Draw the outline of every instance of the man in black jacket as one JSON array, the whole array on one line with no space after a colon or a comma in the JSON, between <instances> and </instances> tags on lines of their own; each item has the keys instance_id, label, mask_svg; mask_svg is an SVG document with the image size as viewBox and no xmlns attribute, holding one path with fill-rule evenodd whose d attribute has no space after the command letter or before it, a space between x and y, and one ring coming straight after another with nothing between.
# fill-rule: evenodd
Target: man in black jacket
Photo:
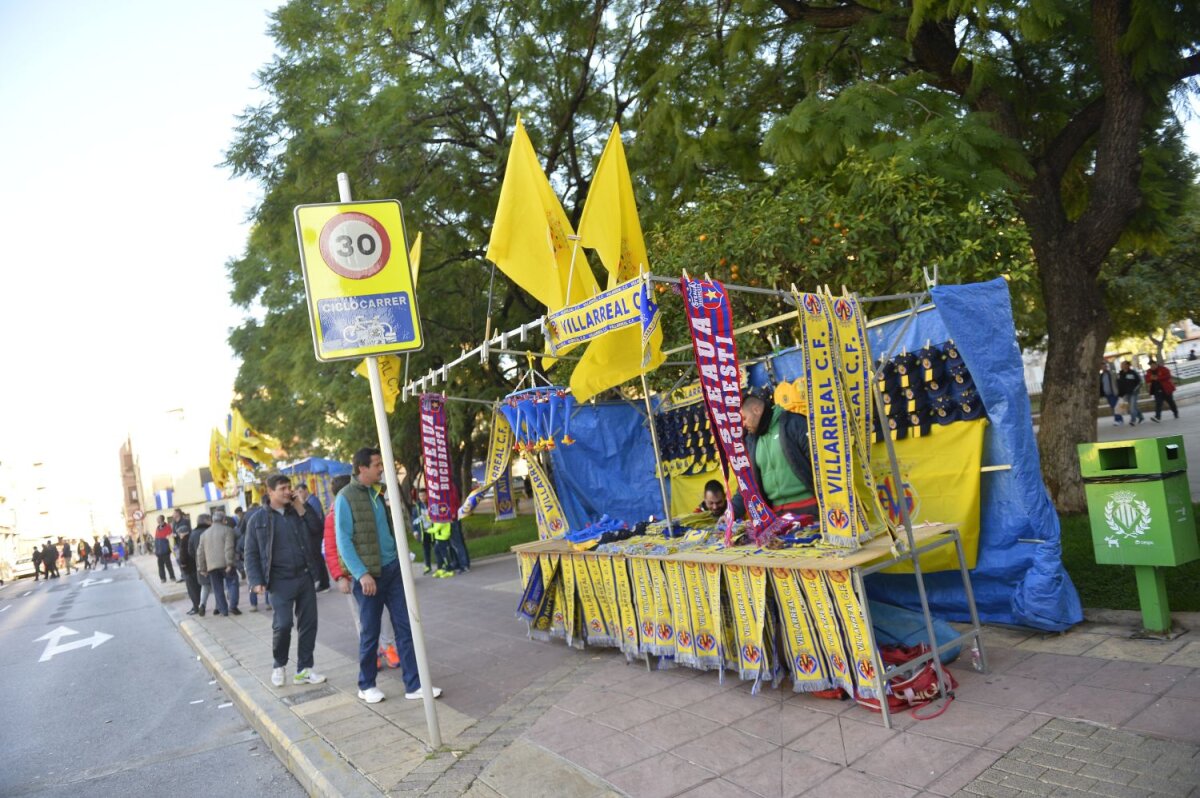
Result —
<instances>
[{"instance_id":1,"label":"man in black jacket","mask_svg":"<svg viewBox=\"0 0 1200 798\"><path fill-rule=\"evenodd\" d=\"M317 684L325 681L325 677L312 669L317 627L317 600L314 582L317 566L308 540L322 529L322 520L294 495L288 477L276 474L267 479L268 505L248 518L245 545L245 562L250 590L259 594L270 593L273 610L273 650L274 664L271 680L276 687L283 685L290 646L293 619L298 628L297 669L292 684Z\"/></svg>"},{"instance_id":2,"label":"man in black jacket","mask_svg":"<svg viewBox=\"0 0 1200 798\"><path fill-rule=\"evenodd\" d=\"M191 615L204 614L201 602L201 588L196 570L196 543L203 533L209 526L210 518L209 514L200 514L197 520L197 524L194 530L185 530L181 535L177 558L185 580L188 594L193 606L186 614Z\"/></svg>"},{"instance_id":3,"label":"man in black jacket","mask_svg":"<svg viewBox=\"0 0 1200 798\"><path fill-rule=\"evenodd\" d=\"M243 577L247 577L247 584L249 595L250 612L258 612L258 600L259 594L249 589L249 583L245 565L245 556L246 536L249 522L255 514L263 510L269 503L269 498L265 492L264 485L260 503L251 507L249 511L243 513L239 516L235 530L235 547L238 564L238 570ZM265 608L272 608L269 595L264 594Z\"/></svg>"}]
</instances>

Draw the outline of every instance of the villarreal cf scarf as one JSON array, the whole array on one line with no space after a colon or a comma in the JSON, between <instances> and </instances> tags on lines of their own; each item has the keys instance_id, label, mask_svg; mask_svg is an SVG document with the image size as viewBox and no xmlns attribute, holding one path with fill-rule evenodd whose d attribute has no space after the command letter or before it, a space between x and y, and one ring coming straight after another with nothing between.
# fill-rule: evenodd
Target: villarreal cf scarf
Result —
<instances>
[{"instance_id":1,"label":"villarreal cf scarf","mask_svg":"<svg viewBox=\"0 0 1200 798\"><path fill-rule=\"evenodd\" d=\"M427 393L420 396L420 424L426 486L428 493L428 507L430 520L435 523L448 523L454 521L457 513L457 497L451 476L452 468L447 428L447 418L444 395Z\"/></svg>"},{"instance_id":2,"label":"villarreal cf scarf","mask_svg":"<svg viewBox=\"0 0 1200 798\"><path fill-rule=\"evenodd\" d=\"M786 525L766 504L755 479L745 443L741 412L741 391L730 301L725 288L719 281L690 279L683 276L681 283L696 362L705 403L714 434L719 441L746 507L752 536L756 542L763 543L781 531Z\"/></svg>"},{"instance_id":3,"label":"villarreal cf scarf","mask_svg":"<svg viewBox=\"0 0 1200 798\"><path fill-rule=\"evenodd\" d=\"M469 493L463 501L459 512L460 516L466 516L476 508L479 500L488 489L495 485L496 493L495 507L497 520L513 517L511 488L509 479L511 454L515 441L513 430L506 417L500 411L493 414L483 482L479 487Z\"/></svg>"},{"instance_id":4,"label":"villarreal cf scarf","mask_svg":"<svg viewBox=\"0 0 1200 798\"><path fill-rule=\"evenodd\" d=\"M799 692L813 692L830 689L833 685L828 673L828 664L814 630L811 615L796 571L783 568L771 568L771 574L774 593L780 616L784 650L793 678L794 691Z\"/></svg>"},{"instance_id":5,"label":"villarreal cf scarf","mask_svg":"<svg viewBox=\"0 0 1200 798\"><path fill-rule=\"evenodd\" d=\"M550 479L542 467L536 454L525 458L528 465L528 478L533 489L535 505L539 522L539 535L541 539L562 537L568 530L568 525L560 503Z\"/></svg>"},{"instance_id":6,"label":"villarreal cf scarf","mask_svg":"<svg viewBox=\"0 0 1200 798\"><path fill-rule=\"evenodd\" d=\"M837 366L840 359L834 349L838 341L829 313L828 303L817 293L799 295L799 314L805 370L810 430L810 452L813 466L814 492L818 502L821 529L824 540L833 546L854 547L857 542L855 531L860 520L853 493L850 417L843 399L842 378Z\"/></svg>"},{"instance_id":7,"label":"villarreal cf scarf","mask_svg":"<svg viewBox=\"0 0 1200 798\"><path fill-rule=\"evenodd\" d=\"M762 677L766 671L765 656L763 648L766 570L756 566L725 565L724 572L733 619L737 666L740 678L744 680L755 680L755 686L752 692L756 692Z\"/></svg>"},{"instance_id":8,"label":"villarreal cf scarf","mask_svg":"<svg viewBox=\"0 0 1200 798\"><path fill-rule=\"evenodd\" d=\"M835 605L839 622L842 629L860 695L869 698L879 697L876 688L874 663L867 632L867 625L858 596L854 589L849 571L826 571L824 575Z\"/></svg>"}]
</instances>

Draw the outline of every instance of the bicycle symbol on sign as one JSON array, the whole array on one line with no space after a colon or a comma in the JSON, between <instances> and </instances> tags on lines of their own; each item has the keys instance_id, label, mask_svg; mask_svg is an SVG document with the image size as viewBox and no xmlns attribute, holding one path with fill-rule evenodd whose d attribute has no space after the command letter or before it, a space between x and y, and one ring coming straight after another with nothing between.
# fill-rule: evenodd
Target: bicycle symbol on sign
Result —
<instances>
[{"instance_id":1,"label":"bicycle symbol on sign","mask_svg":"<svg viewBox=\"0 0 1200 798\"><path fill-rule=\"evenodd\" d=\"M366 318L362 316L356 316L353 323L346 326L343 330L343 339L349 343L365 346L373 346L396 342L397 338L393 326L377 316Z\"/></svg>"}]
</instances>

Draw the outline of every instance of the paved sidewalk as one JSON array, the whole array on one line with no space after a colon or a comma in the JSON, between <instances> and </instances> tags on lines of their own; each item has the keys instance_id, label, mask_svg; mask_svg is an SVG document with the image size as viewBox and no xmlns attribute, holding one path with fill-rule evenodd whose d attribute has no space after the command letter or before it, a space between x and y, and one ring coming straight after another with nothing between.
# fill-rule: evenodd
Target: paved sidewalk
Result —
<instances>
[{"instance_id":1,"label":"paved sidewalk","mask_svg":"<svg viewBox=\"0 0 1200 798\"><path fill-rule=\"evenodd\" d=\"M428 751L422 702L404 700L397 672L384 672L379 681L389 700L371 707L356 699L355 634L346 597L335 591L321 595L316 667L330 678L321 686L270 687L270 615L261 612L230 618L187 618L185 601L166 605L182 632L280 757L313 794L334 795L601 796L1018 796L1023 795L1200 796L1200 642L1194 632L1168 642L1127 639L1137 613L1104 613L1061 636L990 627L984 632L990 673L975 673L964 658L951 667L960 684L956 698L937 719L922 721L901 714L890 732L875 715L848 702L823 701L791 693L790 683L752 695L747 684L684 668L650 673L609 648L574 652L561 643L532 643L513 613L520 589L513 557L478 562L472 573L447 580L417 579L434 681L446 691L438 706L445 747ZM138 563L152 590L160 588L152 557ZM1200 615L1176 615L1182 626L1200 630Z\"/></svg>"}]
</instances>

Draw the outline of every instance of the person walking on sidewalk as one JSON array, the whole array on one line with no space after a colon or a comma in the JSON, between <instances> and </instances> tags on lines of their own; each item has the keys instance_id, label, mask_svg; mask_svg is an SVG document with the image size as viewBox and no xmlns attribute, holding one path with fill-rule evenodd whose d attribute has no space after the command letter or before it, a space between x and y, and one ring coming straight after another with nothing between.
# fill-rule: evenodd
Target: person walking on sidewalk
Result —
<instances>
[{"instance_id":1,"label":"person walking on sidewalk","mask_svg":"<svg viewBox=\"0 0 1200 798\"><path fill-rule=\"evenodd\" d=\"M42 551L40 547L34 545L33 547L32 560L35 571L35 582L39 581L43 573ZM49 578L48 571L46 571L45 576L48 581Z\"/></svg>"},{"instance_id":2,"label":"person walking on sidewalk","mask_svg":"<svg viewBox=\"0 0 1200 798\"><path fill-rule=\"evenodd\" d=\"M73 573L72 564L72 548L69 541L64 541L62 544L62 549L61 554L67 574Z\"/></svg>"},{"instance_id":3,"label":"person walking on sidewalk","mask_svg":"<svg viewBox=\"0 0 1200 798\"><path fill-rule=\"evenodd\" d=\"M236 551L239 572L247 577L250 611L257 612L259 594L251 590L245 566L246 535L250 519L269 505L269 499L264 490L261 503L242 514L235 529ZM271 603L268 595L264 594L265 608L271 608Z\"/></svg>"},{"instance_id":4,"label":"person walking on sidewalk","mask_svg":"<svg viewBox=\"0 0 1200 798\"><path fill-rule=\"evenodd\" d=\"M393 627L407 699L420 700L422 694L400 568L410 566L399 561L397 542L378 487L384 468L379 449L363 448L356 452L352 460L352 481L338 493L334 503L335 534L340 562L353 578L353 594L358 602L360 623L358 697L368 703L377 703L386 697L376 684L378 671L377 654L383 610L387 606ZM434 697L441 695L440 688L431 687Z\"/></svg>"},{"instance_id":5,"label":"person walking on sidewalk","mask_svg":"<svg viewBox=\"0 0 1200 798\"><path fill-rule=\"evenodd\" d=\"M1155 413L1151 420L1158 424L1161 420L1163 404L1168 406L1177 420L1179 416L1179 412L1173 396L1176 389L1173 380L1172 372L1161 361L1157 362L1151 359L1150 366L1146 372L1146 380L1155 402Z\"/></svg>"},{"instance_id":6,"label":"person walking on sidewalk","mask_svg":"<svg viewBox=\"0 0 1200 798\"><path fill-rule=\"evenodd\" d=\"M155 551L158 567L158 571L161 583L166 583L168 574L172 580L177 582L182 580L176 578L174 568L171 559L171 547L170 540L173 534L173 527L166 522L165 516L158 515L158 524L155 531Z\"/></svg>"},{"instance_id":7,"label":"person walking on sidewalk","mask_svg":"<svg viewBox=\"0 0 1200 798\"><path fill-rule=\"evenodd\" d=\"M273 666L271 681L277 687L284 684L293 623L298 627L297 670L293 678L293 684L317 684L325 681L325 676L313 670L313 656L317 631L317 598L313 579L317 569L308 541L313 529L320 530L321 520L293 495L290 480L286 476L275 474L267 479L268 506L248 517L245 562L251 590L263 595L269 591L273 608Z\"/></svg>"},{"instance_id":8,"label":"person walking on sidewalk","mask_svg":"<svg viewBox=\"0 0 1200 798\"><path fill-rule=\"evenodd\" d=\"M330 574L321 551L324 535L318 534L309 541L318 565L318 572L316 576L316 586L319 593L330 590ZM300 482L296 489L296 496L319 518L324 518L325 514L318 498L310 493L307 486L304 482Z\"/></svg>"},{"instance_id":9,"label":"person walking on sidewalk","mask_svg":"<svg viewBox=\"0 0 1200 798\"><path fill-rule=\"evenodd\" d=\"M199 535L209 524L211 517L207 514L200 514L197 519L197 527L181 536L178 559L192 607L186 614L191 615L200 614L200 605L201 589L197 574L197 567L195 551L191 544L191 539Z\"/></svg>"},{"instance_id":10,"label":"person walking on sidewalk","mask_svg":"<svg viewBox=\"0 0 1200 798\"><path fill-rule=\"evenodd\" d=\"M227 577L232 573L236 581L235 547L233 530L215 517L215 512L211 524L201 539L197 552L196 566L201 578L209 580L211 591L215 599L215 614L219 616L228 616L237 609L231 609L226 594Z\"/></svg>"},{"instance_id":11,"label":"person walking on sidewalk","mask_svg":"<svg viewBox=\"0 0 1200 798\"><path fill-rule=\"evenodd\" d=\"M237 541L236 532L231 524L224 508L218 507L212 510L212 523L213 527L221 526L228 529L230 538L234 543L235 550L232 558L229 562L225 574L224 590L227 598L229 614L240 615L239 605L240 593L240 587L237 563L236 543Z\"/></svg>"},{"instance_id":12,"label":"person walking on sidewalk","mask_svg":"<svg viewBox=\"0 0 1200 798\"><path fill-rule=\"evenodd\" d=\"M48 577L59 578L60 575L57 566L57 561L59 554L55 546L47 539L42 548L42 556L43 566Z\"/></svg>"},{"instance_id":13,"label":"person walking on sidewalk","mask_svg":"<svg viewBox=\"0 0 1200 798\"><path fill-rule=\"evenodd\" d=\"M1140 390L1142 385L1142 378L1132 366L1131 361L1126 360L1121 362L1121 369L1117 378L1117 389L1120 400L1127 405L1131 427L1144 422L1144 416L1138 406Z\"/></svg>"},{"instance_id":14,"label":"person walking on sidewalk","mask_svg":"<svg viewBox=\"0 0 1200 798\"><path fill-rule=\"evenodd\" d=\"M1123 422L1122 416L1117 408L1118 398L1116 383L1116 376L1113 372L1111 363L1107 360L1102 360L1099 369L1099 393L1108 403L1113 413L1114 425L1120 426Z\"/></svg>"}]
</instances>

